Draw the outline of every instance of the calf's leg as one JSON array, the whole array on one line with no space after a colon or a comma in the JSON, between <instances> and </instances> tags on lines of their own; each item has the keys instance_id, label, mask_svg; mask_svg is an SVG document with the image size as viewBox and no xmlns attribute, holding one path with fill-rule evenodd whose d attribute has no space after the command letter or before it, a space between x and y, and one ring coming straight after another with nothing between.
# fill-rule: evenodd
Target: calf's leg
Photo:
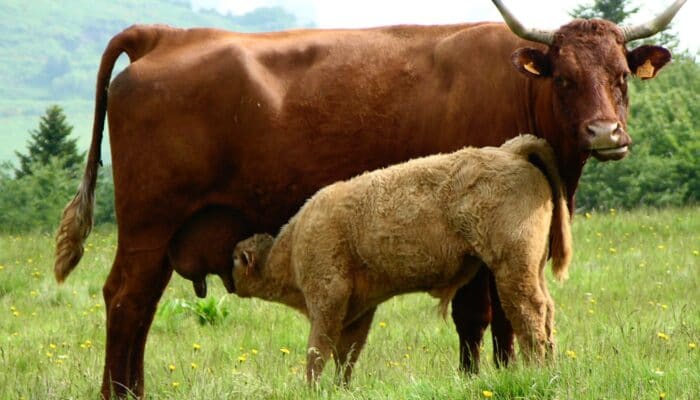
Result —
<instances>
[{"instance_id":1,"label":"calf's leg","mask_svg":"<svg viewBox=\"0 0 700 400\"><path fill-rule=\"evenodd\" d=\"M334 278L309 288L304 288L304 294L307 304L311 326L307 351L307 380L310 385L317 382L327 360L340 341L341 332L347 309L350 293L350 285L346 282L339 278Z\"/></svg>"},{"instance_id":2,"label":"calf's leg","mask_svg":"<svg viewBox=\"0 0 700 400\"><path fill-rule=\"evenodd\" d=\"M527 360L543 361L546 352L547 342L546 324L547 310L547 299L542 291L539 279L540 264L534 265L520 262L504 264L494 266L494 272L496 285L506 317L510 320L517 336L521 349Z\"/></svg>"},{"instance_id":3,"label":"calf's leg","mask_svg":"<svg viewBox=\"0 0 700 400\"><path fill-rule=\"evenodd\" d=\"M117 398L125 398L128 394L142 399L144 391L143 362L146 339L159 300L172 274L172 270L165 261L165 248L128 253L119 247L114 264L103 289L107 318L107 330L105 364L102 386L102 398L111 399L112 391Z\"/></svg>"},{"instance_id":4,"label":"calf's leg","mask_svg":"<svg viewBox=\"0 0 700 400\"><path fill-rule=\"evenodd\" d=\"M376 307L368 311L359 318L343 329L341 333L340 339L336 347L336 355L335 360L336 364L337 382L347 386L351 378L354 366L365 343L376 309ZM340 379L342 372L342 382Z\"/></svg>"},{"instance_id":5,"label":"calf's leg","mask_svg":"<svg viewBox=\"0 0 700 400\"><path fill-rule=\"evenodd\" d=\"M554 302L548 290L546 279L544 272L544 267L540 271L540 286L545 299L546 308L545 327L545 331L547 336L546 347L547 354L546 355L549 360L553 359L556 346L556 342L554 336L554 321L555 307ZM546 260L544 260L542 265L546 265Z\"/></svg>"}]
</instances>

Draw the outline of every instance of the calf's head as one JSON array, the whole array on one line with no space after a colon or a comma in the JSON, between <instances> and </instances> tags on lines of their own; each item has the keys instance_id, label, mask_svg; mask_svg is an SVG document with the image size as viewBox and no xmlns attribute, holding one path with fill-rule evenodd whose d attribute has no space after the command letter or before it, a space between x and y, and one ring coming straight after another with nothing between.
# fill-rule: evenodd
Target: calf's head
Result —
<instances>
[{"instance_id":1,"label":"calf's head","mask_svg":"<svg viewBox=\"0 0 700 400\"><path fill-rule=\"evenodd\" d=\"M270 234L256 234L237 243L233 252L233 274L235 291L239 296L244 297L252 295L251 290L251 286L256 281L260 279L260 269L264 267L270 250L275 240Z\"/></svg>"},{"instance_id":2,"label":"calf's head","mask_svg":"<svg viewBox=\"0 0 700 400\"><path fill-rule=\"evenodd\" d=\"M627 42L653 35L668 25L685 0L678 0L657 17L646 24L630 27L620 27L611 22L603 20L575 20L555 31L545 31L525 28L503 5L500 0L493 0L510 29L517 35L525 39L547 45L546 49L526 47L518 49L511 55L511 61L517 70L529 78L550 80L547 87L551 90L551 115L561 137L546 137L552 144L563 141L571 143L567 148L577 148L582 154L590 154L602 161L621 159L627 154L631 139L627 132L628 97L627 92L627 80L633 75L645 80L655 77L657 73L671 58L670 52L663 47L644 45L632 50L626 48Z\"/></svg>"}]
</instances>

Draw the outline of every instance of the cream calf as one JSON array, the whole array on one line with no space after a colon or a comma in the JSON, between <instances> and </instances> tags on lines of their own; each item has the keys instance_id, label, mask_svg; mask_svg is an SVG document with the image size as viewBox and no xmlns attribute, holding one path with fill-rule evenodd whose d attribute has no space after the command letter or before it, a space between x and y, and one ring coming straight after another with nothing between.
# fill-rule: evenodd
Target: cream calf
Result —
<instances>
[{"instance_id":1,"label":"cream calf","mask_svg":"<svg viewBox=\"0 0 700 400\"><path fill-rule=\"evenodd\" d=\"M311 322L307 371L309 383L317 379L332 352L338 366L345 366L344 381L350 380L352 368L365 342L376 307L391 296L416 291L427 291L439 298L443 314L456 290L470 280L483 262L492 270L503 306L527 358L542 359L553 346L554 306L544 279L544 266L550 249L556 278L564 279L571 256L571 241L568 210L552 151L544 140L526 134L511 140L498 148L466 148L451 154L429 156L368 173L326 187L314 194L274 239L269 235L256 235L238 243L234 251L234 278L237 294L243 297L253 296L284 303L306 314Z\"/></svg>"}]
</instances>

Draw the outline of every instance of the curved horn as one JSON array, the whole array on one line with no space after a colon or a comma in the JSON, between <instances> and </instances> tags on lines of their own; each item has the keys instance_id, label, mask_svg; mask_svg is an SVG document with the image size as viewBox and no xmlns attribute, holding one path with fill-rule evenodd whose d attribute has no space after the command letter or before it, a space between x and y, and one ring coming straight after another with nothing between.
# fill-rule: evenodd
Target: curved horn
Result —
<instances>
[{"instance_id":1,"label":"curved horn","mask_svg":"<svg viewBox=\"0 0 700 400\"><path fill-rule=\"evenodd\" d=\"M681 7L687 0L677 0L663 12L654 19L644 24L626 27L621 28L623 32L624 40L626 42L651 36L666 28Z\"/></svg>"},{"instance_id":2,"label":"curved horn","mask_svg":"<svg viewBox=\"0 0 700 400\"><path fill-rule=\"evenodd\" d=\"M503 4L500 0L492 0L492 1L503 17L505 22L513 33L524 39L549 45L553 44L554 32L550 31L535 29L526 29Z\"/></svg>"}]
</instances>

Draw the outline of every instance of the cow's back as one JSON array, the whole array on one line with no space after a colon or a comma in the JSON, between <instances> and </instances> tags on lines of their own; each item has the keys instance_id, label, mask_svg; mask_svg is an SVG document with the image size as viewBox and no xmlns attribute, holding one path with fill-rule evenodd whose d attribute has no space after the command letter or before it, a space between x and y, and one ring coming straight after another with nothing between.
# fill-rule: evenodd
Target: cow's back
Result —
<instances>
[{"instance_id":1,"label":"cow's back","mask_svg":"<svg viewBox=\"0 0 700 400\"><path fill-rule=\"evenodd\" d=\"M239 34L210 29L134 28L160 30L160 38L151 41L152 47L115 78L110 88L109 109L110 137L120 229L128 238L139 233L141 243L149 237L167 237L188 215L209 204L223 205L238 210L256 231L276 230L315 190L336 180L418 156L456 149L466 144L477 145L501 144L503 132L518 133L513 117L505 118L501 128L492 118L493 113L509 109L498 101L483 101L496 85L518 85L506 63L477 55L480 47L499 42L505 58L517 44L500 23L430 27L408 26L362 30L317 31L305 30L267 34ZM490 124L493 134L478 136L478 124ZM491 79L472 80L487 69ZM484 31L492 32L485 40Z\"/></svg>"}]
</instances>

